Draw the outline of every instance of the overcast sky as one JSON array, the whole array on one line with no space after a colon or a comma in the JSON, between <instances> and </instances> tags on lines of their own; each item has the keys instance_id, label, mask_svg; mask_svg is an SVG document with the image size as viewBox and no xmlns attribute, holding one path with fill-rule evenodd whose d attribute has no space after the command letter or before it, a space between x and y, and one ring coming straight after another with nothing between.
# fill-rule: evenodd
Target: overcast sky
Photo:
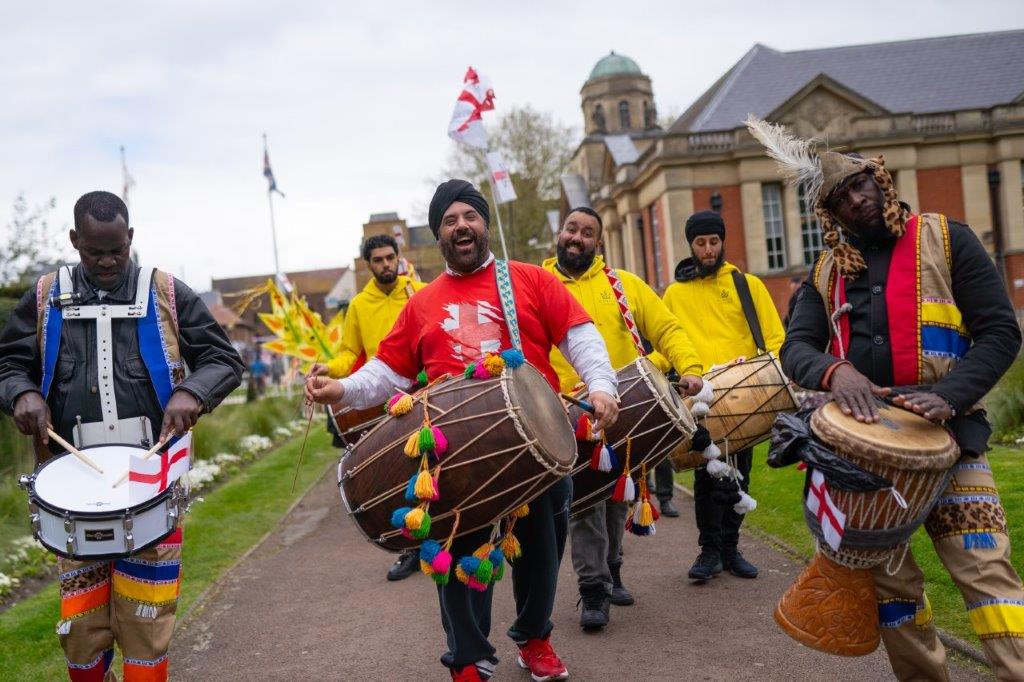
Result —
<instances>
[{"instance_id":1,"label":"overcast sky","mask_svg":"<svg viewBox=\"0 0 1024 682\"><path fill-rule=\"evenodd\" d=\"M465 68L471 64L493 80L498 110L526 103L580 129L579 90L596 61L612 49L633 58L652 79L659 112L681 112L755 43L788 50L1024 27L1024 11L1019 0L1000 2L924 1L839 3L648 0L644 2L279 2L178 0L142 3L70 2L3 3L0 9L0 230L7 223L13 198L22 191L33 204L56 196L55 223L71 224L74 200L87 190L121 191L119 146L123 144L137 185L131 196L131 217L143 262L175 272L199 291L208 288L211 277L271 272L273 266L260 134L268 133L274 174L287 199L275 198L281 266L287 270L348 265L357 254L362 224L372 212L395 211L418 222L431 192L425 179L437 176L451 147L445 131Z\"/></svg>"}]
</instances>

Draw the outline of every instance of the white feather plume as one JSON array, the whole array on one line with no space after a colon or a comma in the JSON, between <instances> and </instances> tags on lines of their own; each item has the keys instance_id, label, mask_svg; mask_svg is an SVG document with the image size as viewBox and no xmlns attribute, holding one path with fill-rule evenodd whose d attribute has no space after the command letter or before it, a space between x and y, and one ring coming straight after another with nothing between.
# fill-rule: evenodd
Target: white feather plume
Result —
<instances>
[{"instance_id":1,"label":"white feather plume","mask_svg":"<svg viewBox=\"0 0 1024 682\"><path fill-rule=\"evenodd\" d=\"M768 156L775 160L779 166L780 172L788 182L795 186L806 184L806 196L817 197L823 182L823 175L816 149L815 139L804 140L795 137L786 130L784 126L772 124L751 114L744 121L749 131L766 149Z\"/></svg>"}]
</instances>

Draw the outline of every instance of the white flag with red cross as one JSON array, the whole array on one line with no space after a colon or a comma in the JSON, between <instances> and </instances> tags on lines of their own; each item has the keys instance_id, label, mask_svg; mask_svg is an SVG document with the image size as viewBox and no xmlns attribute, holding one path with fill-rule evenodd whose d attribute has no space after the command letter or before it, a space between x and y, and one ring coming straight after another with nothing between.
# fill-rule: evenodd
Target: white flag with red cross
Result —
<instances>
[{"instance_id":1,"label":"white flag with red cross","mask_svg":"<svg viewBox=\"0 0 1024 682\"><path fill-rule=\"evenodd\" d=\"M833 502L828 492L824 476L819 470L813 469L806 502L808 508L820 524L825 541L833 550L838 551L844 533L846 516Z\"/></svg>"},{"instance_id":2,"label":"white flag with red cross","mask_svg":"<svg viewBox=\"0 0 1024 682\"><path fill-rule=\"evenodd\" d=\"M482 149L487 149L486 135L482 122L482 113L494 109L493 99L494 93L488 79L481 76L470 66L464 77L463 88L457 100L449 126L448 135L455 140Z\"/></svg>"},{"instance_id":3,"label":"white flag with red cross","mask_svg":"<svg viewBox=\"0 0 1024 682\"><path fill-rule=\"evenodd\" d=\"M496 203L506 203L517 199L511 177L500 151L491 151L486 154L486 159L489 167L491 184L493 189Z\"/></svg>"},{"instance_id":4,"label":"white flag with red cross","mask_svg":"<svg viewBox=\"0 0 1024 682\"><path fill-rule=\"evenodd\" d=\"M162 492L173 482L189 471L192 437L191 431L175 442L163 452L146 459L139 456L131 456L129 466L129 502L133 505L151 499Z\"/></svg>"}]
</instances>

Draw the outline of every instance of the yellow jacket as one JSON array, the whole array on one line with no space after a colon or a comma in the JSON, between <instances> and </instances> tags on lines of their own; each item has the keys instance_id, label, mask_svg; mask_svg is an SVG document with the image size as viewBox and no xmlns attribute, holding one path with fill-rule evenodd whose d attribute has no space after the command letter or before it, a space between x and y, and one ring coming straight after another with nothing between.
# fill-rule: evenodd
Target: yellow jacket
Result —
<instances>
[{"instance_id":1,"label":"yellow jacket","mask_svg":"<svg viewBox=\"0 0 1024 682\"><path fill-rule=\"evenodd\" d=\"M395 286L388 295L383 292L372 278L352 300L345 315L342 331L342 352L328 363L329 375L335 378L347 377L356 361L362 357L364 361L375 356L379 344L392 328L400 313L409 299L408 287L414 292L424 288L427 284L399 274Z\"/></svg>"},{"instance_id":2,"label":"yellow jacket","mask_svg":"<svg viewBox=\"0 0 1024 682\"><path fill-rule=\"evenodd\" d=\"M673 282L666 290L663 298L666 305L675 314L686 329L695 330L691 336L706 372L714 365L727 363L741 356L749 358L756 355L757 351L734 284L732 273L739 270L733 265L725 261L714 275ZM763 282L753 275L745 274L768 350L777 354L784 340L784 330L775 305Z\"/></svg>"},{"instance_id":3,"label":"yellow jacket","mask_svg":"<svg viewBox=\"0 0 1024 682\"><path fill-rule=\"evenodd\" d=\"M617 269L633 317L639 331L660 354L651 354L651 359L663 372L673 367L681 374L700 374L700 361L692 343L683 328L653 290L635 274ZM639 357L637 350L620 312L615 295L603 270L605 265L602 256L597 256L589 269L577 279L571 278L556 267L557 258L550 258L543 263L543 267L555 275L581 304L592 318L608 349L612 367L619 369ZM562 391L570 391L579 381L579 377L557 348L552 350L550 360L559 377Z\"/></svg>"}]
</instances>

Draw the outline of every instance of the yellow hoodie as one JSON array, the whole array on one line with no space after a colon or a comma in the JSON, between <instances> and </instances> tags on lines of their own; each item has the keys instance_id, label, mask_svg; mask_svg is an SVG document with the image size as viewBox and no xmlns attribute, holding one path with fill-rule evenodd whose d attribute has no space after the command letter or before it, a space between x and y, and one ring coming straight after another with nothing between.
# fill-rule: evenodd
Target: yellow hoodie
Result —
<instances>
[{"instance_id":1,"label":"yellow hoodie","mask_svg":"<svg viewBox=\"0 0 1024 682\"><path fill-rule=\"evenodd\" d=\"M615 270L622 283L630 309L639 331L660 354L652 354L651 359L663 371L674 368L681 374L700 374L700 361L692 343L683 328L653 290L635 274L621 270ZM574 279L556 268L557 258L547 259L542 265L560 280L591 316L608 349L612 366L618 369L638 358L637 350L620 312L615 295L603 270L605 265L602 256L598 255L589 269L583 275ZM570 391L580 381L578 376L557 348L552 349L550 360L559 377L562 391Z\"/></svg>"},{"instance_id":2,"label":"yellow hoodie","mask_svg":"<svg viewBox=\"0 0 1024 682\"><path fill-rule=\"evenodd\" d=\"M355 362L361 358L364 362L375 355L379 344L392 328L400 313L409 299L408 287L414 292L424 288L427 284L399 274L395 287L386 295L378 286L376 280L371 278L362 291L352 299L345 316L342 331L342 352L327 365L331 377L339 378L349 375Z\"/></svg>"},{"instance_id":3,"label":"yellow hoodie","mask_svg":"<svg viewBox=\"0 0 1024 682\"><path fill-rule=\"evenodd\" d=\"M733 265L725 261L715 274L673 282L666 290L663 299L670 310L677 315L684 328L695 331L691 336L706 372L714 365L727 363L741 356L748 357L756 356L757 350L737 293L732 273L739 270ZM784 339L784 330L775 305L763 282L753 275L745 274L768 351L778 354Z\"/></svg>"}]
</instances>

